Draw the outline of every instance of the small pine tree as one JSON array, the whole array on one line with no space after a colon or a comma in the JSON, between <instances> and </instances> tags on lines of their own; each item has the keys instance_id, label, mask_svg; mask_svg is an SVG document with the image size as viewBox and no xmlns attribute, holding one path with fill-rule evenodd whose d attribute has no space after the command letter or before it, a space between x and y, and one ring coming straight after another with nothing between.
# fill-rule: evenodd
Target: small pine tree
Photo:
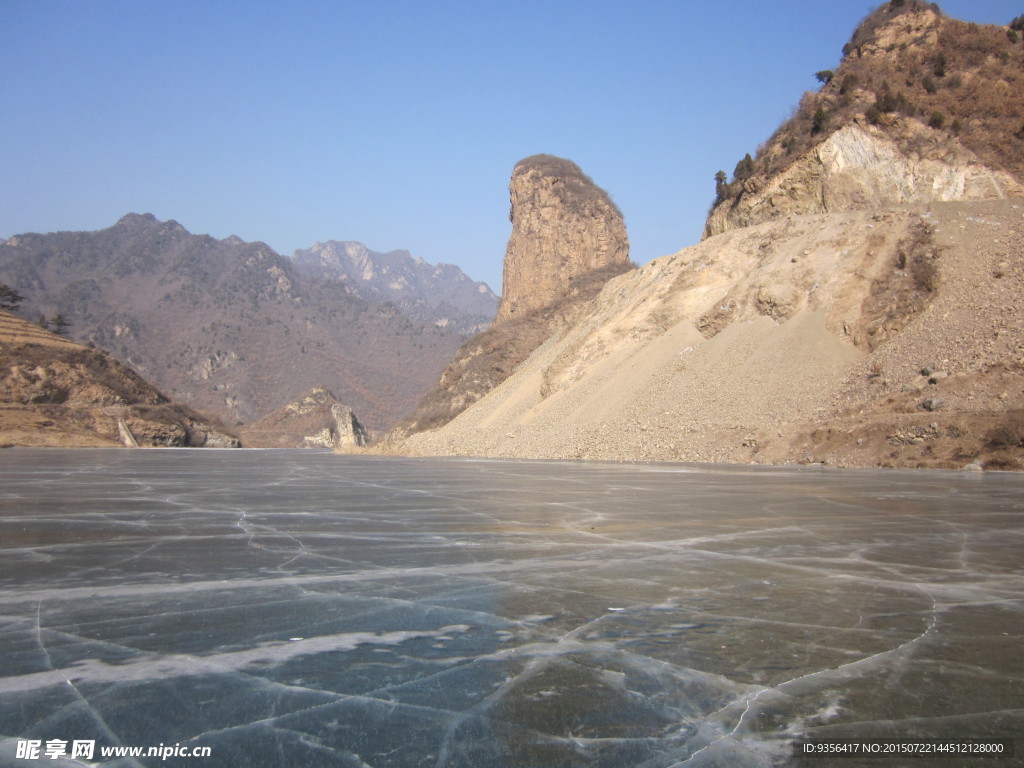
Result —
<instances>
[{"instance_id":1,"label":"small pine tree","mask_svg":"<svg viewBox=\"0 0 1024 768\"><path fill-rule=\"evenodd\" d=\"M815 76L818 81L819 82L826 85L830 83L834 76L834 72L831 70L822 70L815 73Z\"/></svg>"},{"instance_id":2,"label":"small pine tree","mask_svg":"<svg viewBox=\"0 0 1024 768\"><path fill-rule=\"evenodd\" d=\"M716 188L716 198L715 203L716 205L726 199L729 194L729 185L727 182L727 177L725 172L720 170L715 174Z\"/></svg>"},{"instance_id":3,"label":"small pine tree","mask_svg":"<svg viewBox=\"0 0 1024 768\"><path fill-rule=\"evenodd\" d=\"M754 163L751 156L748 152L744 158L739 161L735 167L733 177L734 181L742 181L752 176L754 172Z\"/></svg>"},{"instance_id":4,"label":"small pine tree","mask_svg":"<svg viewBox=\"0 0 1024 768\"><path fill-rule=\"evenodd\" d=\"M67 336L67 331L71 324L65 317L63 314L59 313L53 317L51 321L52 331L58 335Z\"/></svg>"},{"instance_id":5,"label":"small pine tree","mask_svg":"<svg viewBox=\"0 0 1024 768\"><path fill-rule=\"evenodd\" d=\"M889 113L901 110L906 106L906 99L901 93L897 94L893 94L888 83L884 81L880 90L876 95L876 100L874 106L880 113Z\"/></svg>"},{"instance_id":6,"label":"small pine tree","mask_svg":"<svg viewBox=\"0 0 1024 768\"><path fill-rule=\"evenodd\" d=\"M23 296L13 289L5 284L0 283L0 309L12 312L17 311L24 300Z\"/></svg>"},{"instance_id":7,"label":"small pine tree","mask_svg":"<svg viewBox=\"0 0 1024 768\"><path fill-rule=\"evenodd\" d=\"M824 107L818 107L814 115L812 125L812 134L817 135L823 130L828 120L828 114Z\"/></svg>"}]
</instances>

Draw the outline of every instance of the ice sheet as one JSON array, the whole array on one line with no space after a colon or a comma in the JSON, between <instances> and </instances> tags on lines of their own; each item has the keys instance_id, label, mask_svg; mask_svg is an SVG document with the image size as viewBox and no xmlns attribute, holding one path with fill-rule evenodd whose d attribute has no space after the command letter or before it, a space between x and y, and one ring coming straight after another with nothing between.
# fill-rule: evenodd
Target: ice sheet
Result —
<instances>
[{"instance_id":1,"label":"ice sheet","mask_svg":"<svg viewBox=\"0 0 1024 768\"><path fill-rule=\"evenodd\" d=\"M136 758L110 765L273 766L761 766L790 764L794 737L923 738L1013 737L1024 734L1024 482L1020 475L360 457L293 451L11 450L0 451L0 764L30 765L11 757L16 739L95 739L98 745L210 745L211 759Z\"/></svg>"}]
</instances>

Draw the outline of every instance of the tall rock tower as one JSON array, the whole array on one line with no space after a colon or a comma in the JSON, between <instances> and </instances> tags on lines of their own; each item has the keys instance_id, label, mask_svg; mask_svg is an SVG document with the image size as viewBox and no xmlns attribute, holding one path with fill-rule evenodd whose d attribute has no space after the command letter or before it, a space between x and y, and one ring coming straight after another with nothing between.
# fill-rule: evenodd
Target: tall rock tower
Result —
<instances>
[{"instance_id":1,"label":"tall rock tower","mask_svg":"<svg viewBox=\"0 0 1024 768\"><path fill-rule=\"evenodd\" d=\"M573 162L550 155L538 154L523 159L515 166L510 183L512 233L508 243L504 262L502 298L495 323L500 323L557 301L568 291L573 278L610 265L629 265L629 248L625 225L621 213L604 190L599 187Z\"/></svg>"},{"instance_id":2,"label":"tall rock tower","mask_svg":"<svg viewBox=\"0 0 1024 768\"><path fill-rule=\"evenodd\" d=\"M508 378L531 353L561 327L565 326L602 288L607 281L631 268L627 235L622 215L604 190L600 189L572 161L540 153L520 161L513 171L510 186L512 232L505 255L502 298L494 324L488 330L465 341L435 387L424 396L416 410L403 419L385 440L396 445L413 433L436 428L448 422ZM547 306L551 311L535 312Z\"/></svg>"}]
</instances>

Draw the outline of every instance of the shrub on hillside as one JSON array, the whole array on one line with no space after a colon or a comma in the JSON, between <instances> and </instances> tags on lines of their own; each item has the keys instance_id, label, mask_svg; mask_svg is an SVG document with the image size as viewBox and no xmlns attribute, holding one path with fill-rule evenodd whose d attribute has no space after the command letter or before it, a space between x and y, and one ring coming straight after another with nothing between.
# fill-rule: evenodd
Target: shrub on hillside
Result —
<instances>
[{"instance_id":1,"label":"shrub on hillside","mask_svg":"<svg viewBox=\"0 0 1024 768\"><path fill-rule=\"evenodd\" d=\"M759 149L753 160L752 175L770 179L830 134L864 115L869 123L900 133L900 116L949 131L987 164L1024 176L1024 101L1018 97L1024 90L1024 50L1008 41L1005 27L971 24L939 16L936 44L924 45L924 36L879 50L874 31L905 13L936 9L919 0L906 0L899 6L884 5L858 27L846 49L847 55L820 91L807 91L791 115ZM724 181L716 184L716 205L742 196L743 184L726 185ZM1012 30L1024 32L1024 15Z\"/></svg>"}]
</instances>

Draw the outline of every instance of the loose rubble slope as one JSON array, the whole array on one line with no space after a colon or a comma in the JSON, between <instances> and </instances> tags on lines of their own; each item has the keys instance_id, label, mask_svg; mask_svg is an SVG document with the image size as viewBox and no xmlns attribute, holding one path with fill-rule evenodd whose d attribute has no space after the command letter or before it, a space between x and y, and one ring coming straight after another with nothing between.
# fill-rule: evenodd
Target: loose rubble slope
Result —
<instances>
[{"instance_id":1,"label":"loose rubble slope","mask_svg":"<svg viewBox=\"0 0 1024 768\"><path fill-rule=\"evenodd\" d=\"M561 458L751 462L822 462L847 465L959 467L979 460L992 467L1018 468L1024 436L1024 312L1018 299L1024 289L1024 199L958 202L790 218L726 232L611 281L569 333L547 340L512 377L442 430L411 436L403 449L409 453Z\"/></svg>"}]
</instances>

